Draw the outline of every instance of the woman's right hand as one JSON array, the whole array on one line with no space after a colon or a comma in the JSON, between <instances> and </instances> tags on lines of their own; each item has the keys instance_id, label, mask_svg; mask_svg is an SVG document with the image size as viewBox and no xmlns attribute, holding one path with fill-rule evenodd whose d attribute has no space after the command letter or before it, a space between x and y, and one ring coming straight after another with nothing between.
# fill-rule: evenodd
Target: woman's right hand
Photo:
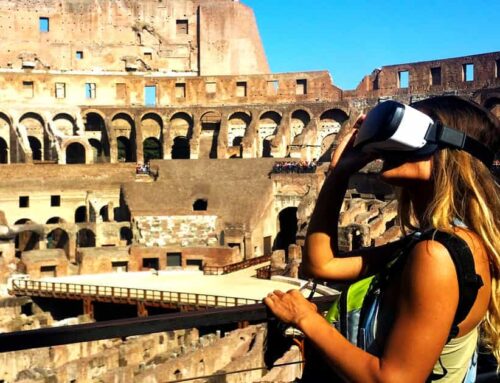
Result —
<instances>
[{"instance_id":1,"label":"woman's right hand","mask_svg":"<svg viewBox=\"0 0 500 383\"><path fill-rule=\"evenodd\" d=\"M360 115L348 133L342 138L332 156L329 168L330 172L334 172L345 176L349 176L358 171L374 159L372 155L367 154L358 149L354 149L354 143L358 130L366 116L364 115Z\"/></svg>"}]
</instances>

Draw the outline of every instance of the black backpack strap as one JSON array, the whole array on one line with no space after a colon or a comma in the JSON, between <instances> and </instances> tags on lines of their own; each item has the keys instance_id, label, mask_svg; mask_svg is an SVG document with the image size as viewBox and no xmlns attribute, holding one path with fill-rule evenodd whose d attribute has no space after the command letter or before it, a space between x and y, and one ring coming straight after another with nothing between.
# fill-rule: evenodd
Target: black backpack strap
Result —
<instances>
[{"instance_id":1,"label":"black backpack strap","mask_svg":"<svg viewBox=\"0 0 500 383\"><path fill-rule=\"evenodd\" d=\"M445 246L449 253L455 266L457 274L459 289L459 298L458 305L449 336L449 339L454 338L458 333L458 324L463 321L468 314L474 303L479 289L483 285L483 281L480 275L476 274L473 256L467 243L459 237L446 232L436 230L432 230L422 234L421 240L433 240L438 242Z\"/></svg>"}]
</instances>

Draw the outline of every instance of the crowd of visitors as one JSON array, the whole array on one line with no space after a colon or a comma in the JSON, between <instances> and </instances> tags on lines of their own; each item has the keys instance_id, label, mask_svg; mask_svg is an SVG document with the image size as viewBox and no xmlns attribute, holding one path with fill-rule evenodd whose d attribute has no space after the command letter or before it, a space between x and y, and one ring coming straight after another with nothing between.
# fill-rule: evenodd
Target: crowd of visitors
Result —
<instances>
[{"instance_id":1,"label":"crowd of visitors","mask_svg":"<svg viewBox=\"0 0 500 383\"><path fill-rule=\"evenodd\" d=\"M315 159L308 162L303 160L297 161L284 161L276 162L273 167L272 173L313 173L316 171L317 163Z\"/></svg>"},{"instance_id":2,"label":"crowd of visitors","mask_svg":"<svg viewBox=\"0 0 500 383\"><path fill-rule=\"evenodd\" d=\"M150 173L150 167L149 163L144 164L138 163L137 162L136 169L136 174L144 174L149 175Z\"/></svg>"}]
</instances>

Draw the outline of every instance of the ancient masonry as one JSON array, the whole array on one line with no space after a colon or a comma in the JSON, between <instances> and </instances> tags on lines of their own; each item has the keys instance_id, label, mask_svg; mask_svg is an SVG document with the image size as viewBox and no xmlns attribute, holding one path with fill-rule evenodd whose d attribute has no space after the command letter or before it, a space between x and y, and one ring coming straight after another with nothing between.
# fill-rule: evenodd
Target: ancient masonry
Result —
<instances>
[{"instance_id":1,"label":"ancient masonry","mask_svg":"<svg viewBox=\"0 0 500 383\"><path fill-rule=\"evenodd\" d=\"M6 283L10 275L24 271L33 278L153 269L221 266L275 252L274 268L285 268L296 276L301 244L314 203L324 178L322 162L328 159L337 137L355 116L384 100L393 99L407 103L434 95L453 94L471 97L500 117L500 52L423 62L383 66L363 78L355 90L341 90L327 71L271 74L252 9L237 0L0 0L0 153L0 283ZM182 378L184 368L204 374L235 364L244 369L248 354L261 354L261 329L253 327L223 338L198 336L196 331L158 335L136 340L99 342L13 356L0 355L6 367L10 358L17 361L16 367L0 373L0 382L110 382L119 375L122 382L155 382L161 377ZM341 247L347 249L385 243L397 237L396 206L391 200L392 190L379 182L370 168L352 178L341 219ZM26 316L26 301L7 298L1 302L2 331L51 325L52 317L35 311ZM314 162L319 165L314 172L273 172L275 162ZM212 360L210 355L227 354L228 360ZM189 354L183 367L176 360ZM251 362L261 365L256 355Z\"/></svg>"}]
</instances>

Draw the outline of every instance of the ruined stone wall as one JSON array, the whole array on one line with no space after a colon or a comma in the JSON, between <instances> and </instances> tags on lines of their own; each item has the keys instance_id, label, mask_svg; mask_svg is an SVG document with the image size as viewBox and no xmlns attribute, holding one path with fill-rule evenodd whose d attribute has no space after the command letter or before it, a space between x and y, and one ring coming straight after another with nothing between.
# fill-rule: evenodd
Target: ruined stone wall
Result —
<instances>
[{"instance_id":1,"label":"ruined stone wall","mask_svg":"<svg viewBox=\"0 0 500 383\"><path fill-rule=\"evenodd\" d=\"M414 63L409 63L385 66L375 70L361 81L356 90L343 92L345 100L350 100L354 103L382 98L393 97L399 98L407 102L413 101L433 95L452 94L462 95L475 98L483 88L500 88L500 52L490 53ZM478 101L490 108L500 103L498 99L493 105L487 105L488 99L478 99Z\"/></svg>"},{"instance_id":2,"label":"ruined stone wall","mask_svg":"<svg viewBox=\"0 0 500 383\"><path fill-rule=\"evenodd\" d=\"M154 217L148 216L135 216L133 225L134 229L134 235L138 244L150 247L158 246L162 247L179 245L184 247L193 246L208 246L215 245L219 242L217 237L216 226L217 216L205 215L199 215L187 216L158 216Z\"/></svg>"},{"instance_id":3,"label":"ruined stone wall","mask_svg":"<svg viewBox=\"0 0 500 383\"><path fill-rule=\"evenodd\" d=\"M218 1L206 1L201 4L199 9L200 31L199 49L200 53L200 75L245 74L260 74L269 73L269 67L252 9L238 1L228 2Z\"/></svg>"},{"instance_id":4,"label":"ruined stone wall","mask_svg":"<svg viewBox=\"0 0 500 383\"><path fill-rule=\"evenodd\" d=\"M92 0L88 1L68 0L61 1L47 0L34 2L27 0L10 1L4 0L0 3L0 32L4 49L0 58L0 68L16 68L89 71L152 71L168 73L200 74L200 63L207 74L268 73L269 69L252 10L240 3L232 0L181 0L169 1L147 0ZM235 27L242 25L246 28L238 28L238 42L234 42ZM232 17L234 21L228 21L228 17ZM214 46L209 41L217 42Z\"/></svg>"},{"instance_id":5,"label":"ruined stone wall","mask_svg":"<svg viewBox=\"0 0 500 383\"><path fill-rule=\"evenodd\" d=\"M188 76L180 75L169 77L153 73L139 73L135 74L100 72L83 73L79 72L60 72L36 70L31 71L27 70L13 71L0 70L0 84L2 91L2 103L7 104L30 104L34 106L45 103L54 106L62 107L79 105L92 106L135 106L139 105L164 106L189 106L200 105L282 103L314 101L339 101L341 90L334 86L328 72L298 72L294 73L257 75L253 74ZM156 95L146 103L145 86L154 86ZM94 84L93 93L89 94L86 84ZM298 86L297 81L305 81L305 87ZM59 85L65 91L58 91Z\"/></svg>"}]
</instances>

